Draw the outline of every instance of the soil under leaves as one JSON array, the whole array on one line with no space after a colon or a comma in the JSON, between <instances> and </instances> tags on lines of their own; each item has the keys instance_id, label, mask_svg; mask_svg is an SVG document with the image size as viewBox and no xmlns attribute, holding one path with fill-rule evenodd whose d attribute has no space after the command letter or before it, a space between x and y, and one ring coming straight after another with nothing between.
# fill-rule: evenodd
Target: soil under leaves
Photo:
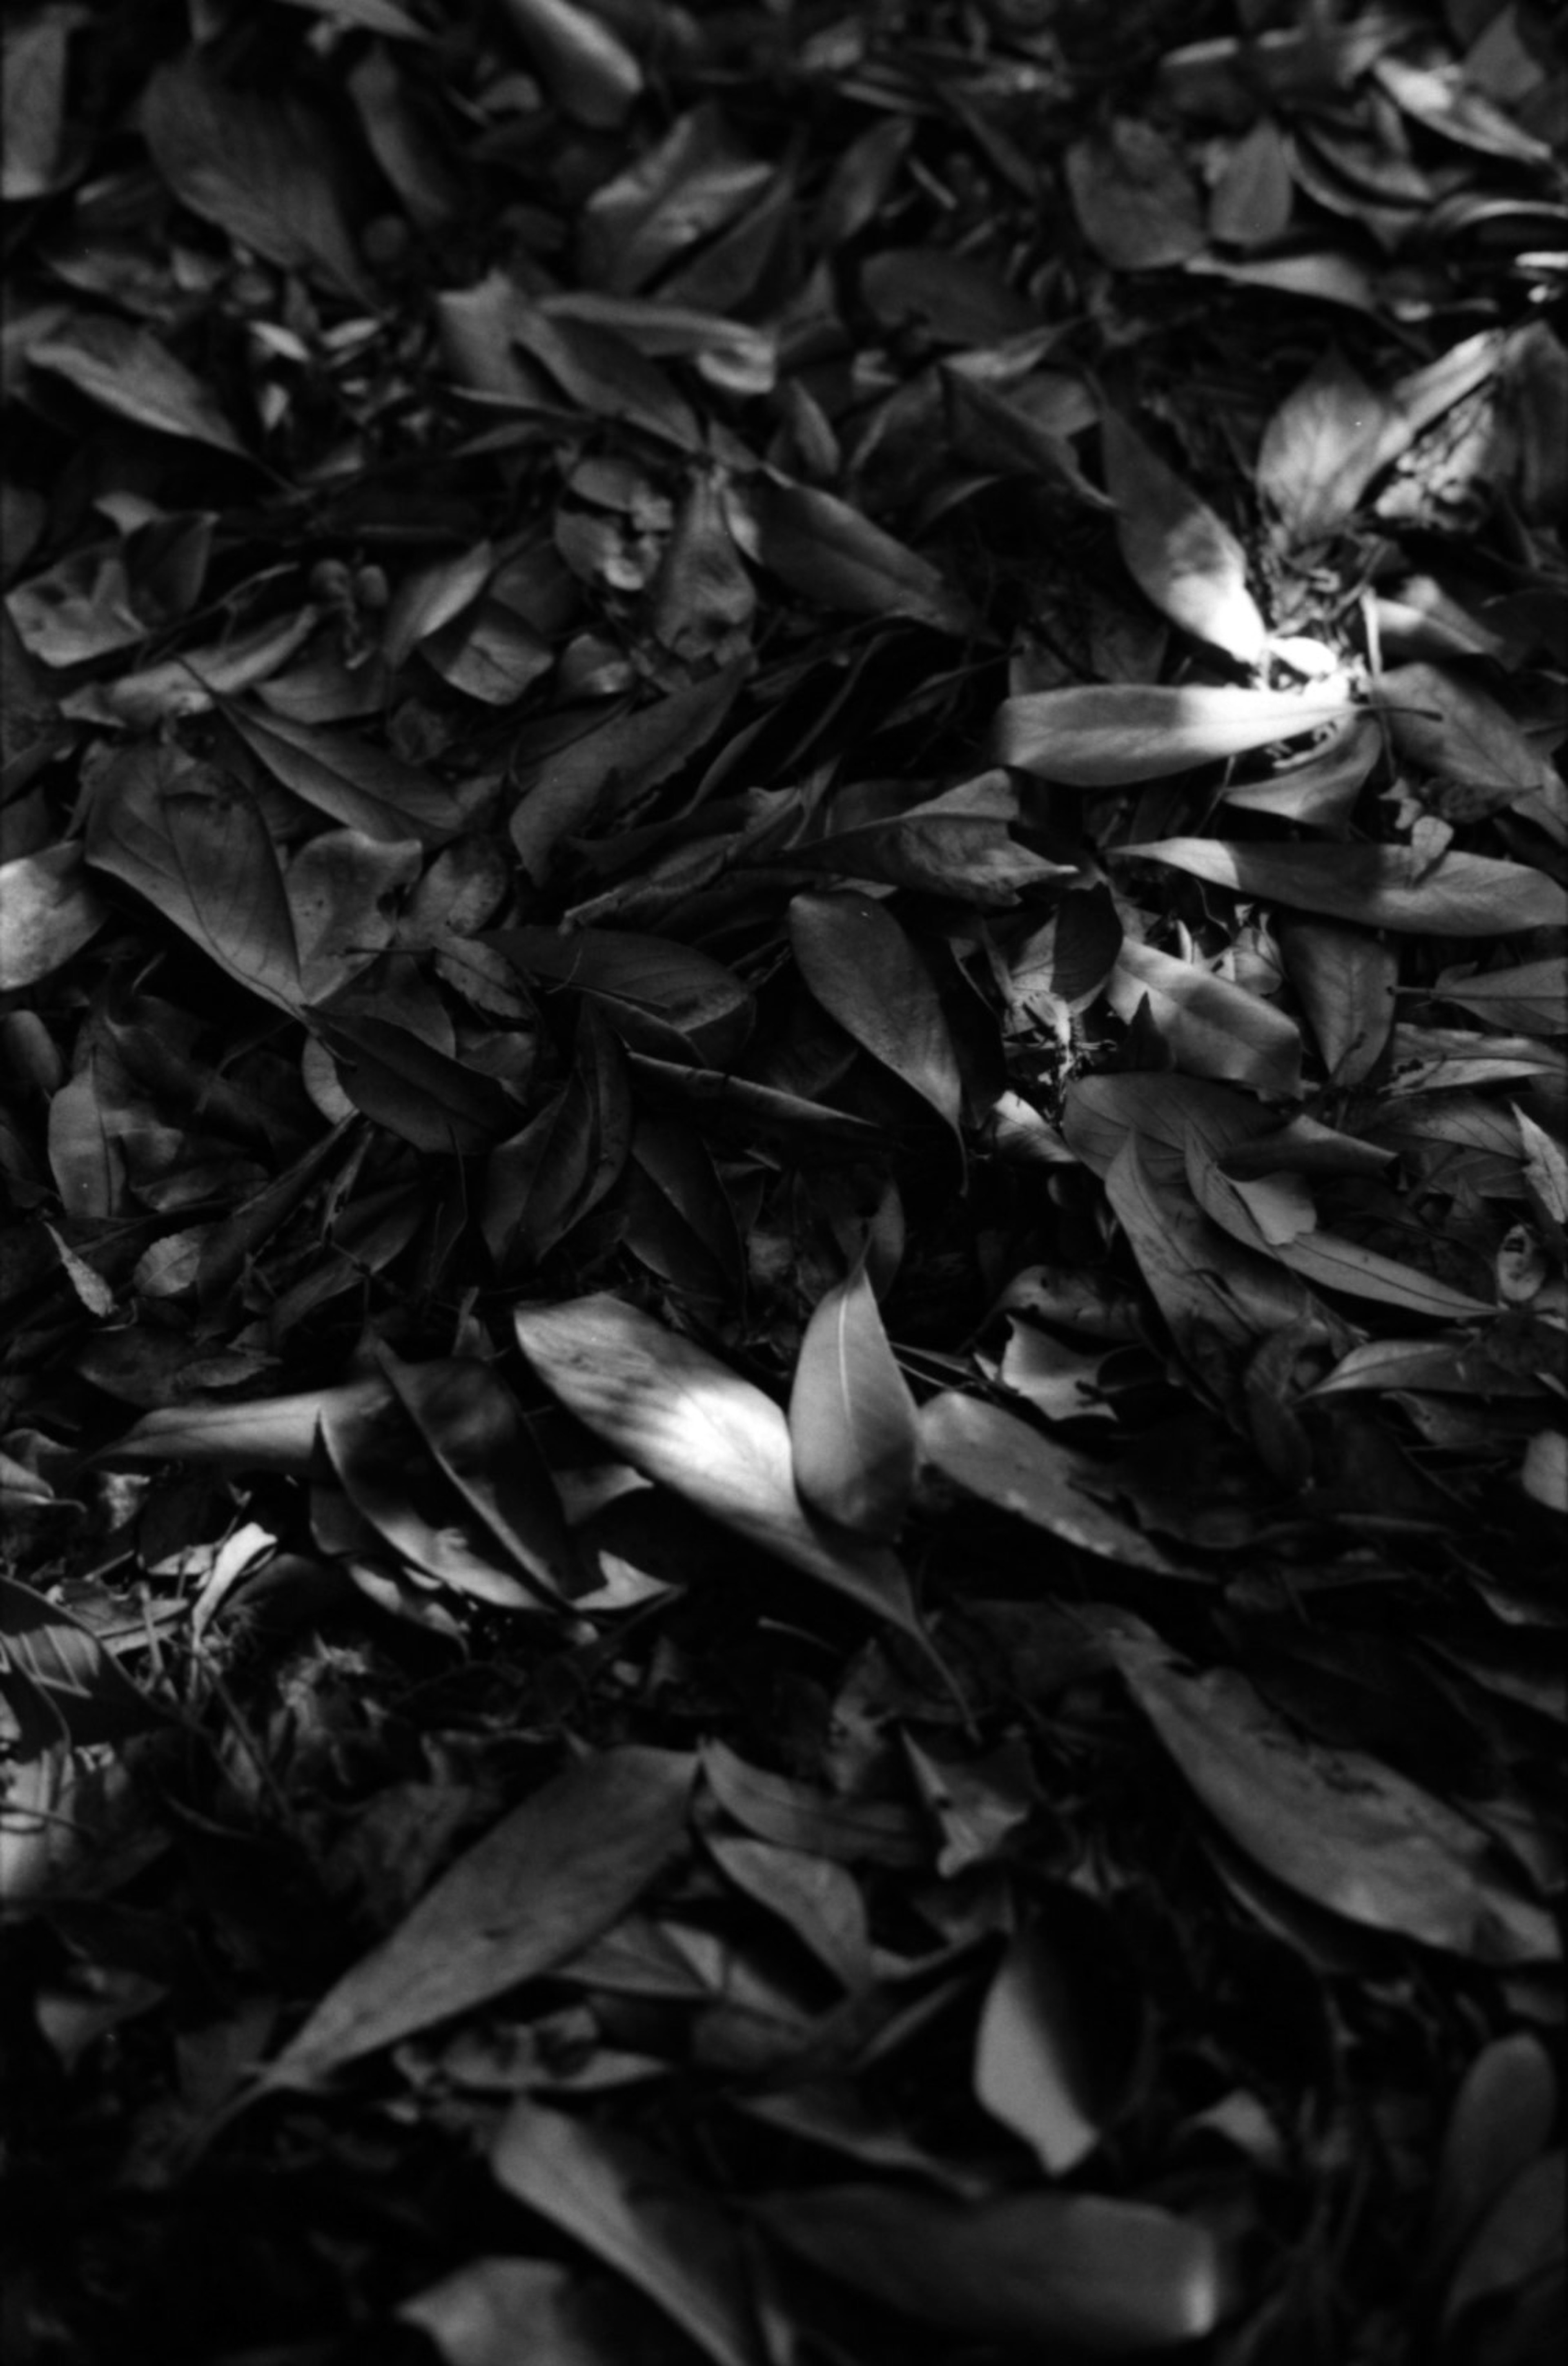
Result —
<instances>
[{"instance_id":1,"label":"soil under leaves","mask_svg":"<svg viewBox=\"0 0 1568 2366\"><path fill-rule=\"evenodd\" d=\"M1566 39L1545 0L679 6L660 0L40 0L5 27L0 1225L2 2343L15 2366L292 2366L437 2357L455 2366L951 2366L1178 2354L1217 2366L1538 2366L1563 2334L1561 2059L1568 1058Z\"/></svg>"}]
</instances>

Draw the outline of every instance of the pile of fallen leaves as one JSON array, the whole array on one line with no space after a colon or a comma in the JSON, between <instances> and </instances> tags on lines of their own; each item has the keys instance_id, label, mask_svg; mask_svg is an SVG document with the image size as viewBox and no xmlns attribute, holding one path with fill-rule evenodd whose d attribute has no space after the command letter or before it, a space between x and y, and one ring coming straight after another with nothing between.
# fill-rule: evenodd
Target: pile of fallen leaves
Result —
<instances>
[{"instance_id":1,"label":"pile of fallen leaves","mask_svg":"<svg viewBox=\"0 0 1568 2366\"><path fill-rule=\"evenodd\" d=\"M1168 2354L1229 2366L1538 2366L1562 2332L1562 1549L1568 1502L1568 37L1548 0L35 0L4 28L4 763L0 777L0 1499L2 2342L14 2366L944 2366Z\"/></svg>"}]
</instances>

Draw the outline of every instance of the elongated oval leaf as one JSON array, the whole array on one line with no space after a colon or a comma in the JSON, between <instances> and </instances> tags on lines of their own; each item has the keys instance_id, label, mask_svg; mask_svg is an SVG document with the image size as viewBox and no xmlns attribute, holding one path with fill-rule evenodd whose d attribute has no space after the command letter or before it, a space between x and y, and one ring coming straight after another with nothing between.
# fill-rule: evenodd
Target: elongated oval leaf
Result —
<instances>
[{"instance_id":1,"label":"elongated oval leaf","mask_svg":"<svg viewBox=\"0 0 1568 2366\"><path fill-rule=\"evenodd\" d=\"M953 2329L973 2342L1071 2348L1075 2353L1111 2358L1180 2347L1213 2330L1226 2298L1217 2245L1208 2229L1154 2206L1088 2194L1019 2193L973 2204L875 2184L775 2194L757 2205L757 2216L776 2240L826 2272L930 2326Z\"/></svg>"},{"instance_id":2,"label":"elongated oval leaf","mask_svg":"<svg viewBox=\"0 0 1568 2366\"><path fill-rule=\"evenodd\" d=\"M66 328L28 347L28 366L62 377L100 406L140 425L246 458L245 447L207 389L149 330L104 315L80 315Z\"/></svg>"},{"instance_id":3,"label":"elongated oval leaf","mask_svg":"<svg viewBox=\"0 0 1568 2366\"><path fill-rule=\"evenodd\" d=\"M933 566L838 497L818 490L783 480L759 484L752 492L760 562L791 587L827 606L871 615L903 615L958 637L969 633L976 622L966 603Z\"/></svg>"},{"instance_id":4,"label":"elongated oval leaf","mask_svg":"<svg viewBox=\"0 0 1568 2366\"><path fill-rule=\"evenodd\" d=\"M881 906L864 895L807 893L792 900L789 915L791 941L801 974L813 997L872 1057L897 1075L932 1107L956 1134L962 1112L963 1081L955 1048L933 979L908 935Z\"/></svg>"},{"instance_id":5,"label":"elongated oval leaf","mask_svg":"<svg viewBox=\"0 0 1568 2366\"><path fill-rule=\"evenodd\" d=\"M1056 1943L1046 1920L1013 1937L991 1981L981 2013L974 2066L975 2096L987 2111L1032 2146L1049 2177L1066 2176L1096 2148L1116 2100L1104 2028L1098 2026L1083 1965Z\"/></svg>"},{"instance_id":6,"label":"elongated oval leaf","mask_svg":"<svg viewBox=\"0 0 1568 2366\"><path fill-rule=\"evenodd\" d=\"M379 1403L331 1405L321 1414L322 1435L335 1471L355 1508L392 1549L420 1571L471 1598L508 1610L532 1607L534 1596L499 1560L492 1534L424 1446L420 1430L397 1396Z\"/></svg>"},{"instance_id":7,"label":"elongated oval leaf","mask_svg":"<svg viewBox=\"0 0 1568 2366\"><path fill-rule=\"evenodd\" d=\"M378 1374L359 1380L281 1397L236 1403L166 1406L149 1413L95 1459L107 1464L180 1461L229 1470L268 1470L289 1475L327 1477L333 1468L320 1439L323 1416L346 1417L352 1408L367 1409L389 1402L389 1386Z\"/></svg>"},{"instance_id":8,"label":"elongated oval leaf","mask_svg":"<svg viewBox=\"0 0 1568 2366\"><path fill-rule=\"evenodd\" d=\"M588 2124L523 2099L512 2108L496 2138L491 2158L493 2173L503 2189L588 2248L640 2290L717 2366L762 2366L764 2353L750 2295L747 2270L737 2231L716 2202L683 2180L672 2162L617 2130Z\"/></svg>"},{"instance_id":9,"label":"elongated oval leaf","mask_svg":"<svg viewBox=\"0 0 1568 2366\"><path fill-rule=\"evenodd\" d=\"M1185 962L1147 944L1124 939L1106 990L1111 1008L1130 1023L1145 997L1179 1068L1190 1074L1239 1083L1273 1097L1292 1098L1301 1094L1301 1036L1295 1022L1259 997L1217 976L1196 962Z\"/></svg>"},{"instance_id":10,"label":"elongated oval leaf","mask_svg":"<svg viewBox=\"0 0 1568 2366\"><path fill-rule=\"evenodd\" d=\"M1101 445L1107 486L1117 508L1117 539L1128 569L1154 604L1175 625L1251 667L1260 661L1267 640L1265 623L1247 588L1246 551L1230 529L1113 410L1101 413Z\"/></svg>"},{"instance_id":11,"label":"elongated oval leaf","mask_svg":"<svg viewBox=\"0 0 1568 2366\"><path fill-rule=\"evenodd\" d=\"M570 986L596 998L607 1020L636 1048L651 1056L668 1058L684 1052L706 1065L725 1065L739 1056L751 1027L752 997L728 969L707 954L660 937L605 929L591 929L565 934L540 926L488 932L489 936L525 975Z\"/></svg>"},{"instance_id":12,"label":"elongated oval leaf","mask_svg":"<svg viewBox=\"0 0 1568 2366\"><path fill-rule=\"evenodd\" d=\"M931 1399L920 1412L920 1445L924 1459L962 1492L1012 1514L1098 1557L1168 1575L1191 1574L1089 1489L1103 1470L1091 1459L1048 1437L1032 1425L979 1399L952 1391Z\"/></svg>"},{"instance_id":13,"label":"elongated oval leaf","mask_svg":"<svg viewBox=\"0 0 1568 2366\"><path fill-rule=\"evenodd\" d=\"M1479 1827L1371 1756L1299 1740L1268 1707L1246 1679L1230 1670L1186 1672L1157 1641L1116 1638L1111 1647L1134 1697L1198 1797L1244 1851L1287 1887L1354 1922L1418 1939L1427 1945L1494 1964L1556 1960L1562 1944L1552 1917L1520 1895L1498 1874L1492 1841Z\"/></svg>"},{"instance_id":14,"label":"elongated oval leaf","mask_svg":"<svg viewBox=\"0 0 1568 2366\"><path fill-rule=\"evenodd\" d=\"M381 1363L402 1405L443 1471L493 1537L533 1577L555 1593L570 1594L586 1590L554 1483L511 1393L491 1368L473 1358L455 1358L420 1364L406 1363L383 1347Z\"/></svg>"},{"instance_id":15,"label":"elongated oval leaf","mask_svg":"<svg viewBox=\"0 0 1568 2366\"><path fill-rule=\"evenodd\" d=\"M1028 693L1006 700L998 713L992 749L995 761L1063 784L1086 787L1111 786L1161 777L1292 738L1341 719L1351 708L1348 687L1302 694L1225 686L1122 684Z\"/></svg>"},{"instance_id":16,"label":"elongated oval leaf","mask_svg":"<svg viewBox=\"0 0 1568 2366\"><path fill-rule=\"evenodd\" d=\"M189 760L172 749L143 744L116 758L95 781L86 839L87 861L141 895L249 990L293 1012L301 999L299 958L288 898L272 840L251 797L212 766Z\"/></svg>"},{"instance_id":17,"label":"elongated oval leaf","mask_svg":"<svg viewBox=\"0 0 1568 2366\"><path fill-rule=\"evenodd\" d=\"M562 1963L620 1920L676 1850L683 1830L694 1761L687 1755L626 1746L571 1764L505 1817L444 1874L392 1933L335 1984L266 2075L268 2085L310 2086L333 2070L492 1998Z\"/></svg>"},{"instance_id":18,"label":"elongated oval leaf","mask_svg":"<svg viewBox=\"0 0 1568 2366\"><path fill-rule=\"evenodd\" d=\"M1526 864L1450 851L1433 862L1411 847L1235 843L1195 838L1176 838L1118 850L1124 858L1164 862L1237 893L1376 927L1462 938L1491 936L1568 924L1568 889Z\"/></svg>"},{"instance_id":19,"label":"elongated oval leaf","mask_svg":"<svg viewBox=\"0 0 1568 2366\"><path fill-rule=\"evenodd\" d=\"M773 1401L695 1345L611 1296L599 1294L550 1309L517 1309L513 1320L522 1349L540 1376L569 1409L635 1466L758 1546L912 1633L919 1633L904 1572L891 1551L829 1530L802 1505L795 1486L788 1423Z\"/></svg>"},{"instance_id":20,"label":"elongated oval leaf","mask_svg":"<svg viewBox=\"0 0 1568 2366\"><path fill-rule=\"evenodd\" d=\"M813 1313L799 1352L788 1413L795 1486L810 1508L858 1534L891 1539L901 1525L912 1494L918 1460L918 1424L914 1403L890 1347L863 1258L845 1281L828 1292Z\"/></svg>"}]
</instances>

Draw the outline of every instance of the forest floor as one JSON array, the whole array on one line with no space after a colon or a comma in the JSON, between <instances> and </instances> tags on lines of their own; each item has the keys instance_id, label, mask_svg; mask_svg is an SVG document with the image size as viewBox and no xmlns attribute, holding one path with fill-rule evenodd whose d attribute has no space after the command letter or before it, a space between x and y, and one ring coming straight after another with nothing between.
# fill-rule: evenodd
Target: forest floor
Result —
<instances>
[{"instance_id":1,"label":"forest floor","mask_svg":"<svg viewBox=\"0 0 1568 2366\"><path fill-rule=\"evenodd\" d=\"M1563 2336L1562 1906L1568 1425L1568 33L1547 0L38 0L4 28L4 738L0 752L0 2344L9 2366L975 2366L1179 2355L1199 2366L1545 2366Z\"/></svg>"}]
</instances>

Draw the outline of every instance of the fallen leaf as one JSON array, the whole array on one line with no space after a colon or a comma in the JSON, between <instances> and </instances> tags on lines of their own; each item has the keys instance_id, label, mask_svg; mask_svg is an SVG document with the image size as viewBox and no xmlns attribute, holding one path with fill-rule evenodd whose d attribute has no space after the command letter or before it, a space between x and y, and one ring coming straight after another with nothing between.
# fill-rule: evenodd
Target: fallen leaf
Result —
<instances>
[{"instance_id":1,"label":"fallen leaf","mask_svg":"<svg viewBox=\"0 0 1568 2366\"><path fill-rule=\"evenodd\" d=\"M1297 738L1341 719L1351 708L1348 684L1327 695L1224 687L1121 684L1027 693L1005 700L997 715L991 749L996 762L1068 785L1098 788L1163 777Z\"/></svg>"},{"instance_id":2,"label":"fallen leaf","mask_svg":"<svg viewBox=\"0 0 1568 2366\"><path fill-rule=\"evenodd\" d=\"M620 1920L681 1844L695 1761L686 1755L628 1745L580 1760L532 1794L451 1865L392 1932L328 1990L295 2037L262 2075L267 2087L312 2087L344 2066L483 2003L559 1965Z\"/></svg>"},{"instance_id":3,"label":"fallen leaf","mask_svg":"<svg viewBox=\"0 0 1568 2366\"><path fill-rule=\"evenodd\" d=\"M898 1534L913 1493L918 1456L918 1428L914 1404L887 1340L863 1256L846 1280L829 1291L812 1313L800 1347L792 1389L788 1419L795 1486L811 1510L858 1535L889 1539Z\"/></svg>"},{"instance_id":4,"label":"fallen leaf","mask_svg":"<svg viewBox=\"0 0 1568 2366\"><path fill-rule=\"evenodd\" d=\"M584 2246L640 2290L717 2366L762 2366L764 2355L739 2235L716 2201L681 2178L672 2163L629 2135L542 2107L526 2097L513 2106L491 2147L491 2169L504 2191Z\"/></svg>"},{"instance_id":5,"label":"fallen leaf","mask_svg":"<svg viewBox=\"0 0 1568 2366\"><path fill-rule=\"evenodd\" d=\"M1136 1702L1198 1798L1242 1849L1285 1886L1354 1923L1403 1935L1492 1966L1557 1960L1562 1946L1551 1915L1524 1898L1500 1872L1489 1836L1468 1820L1375 1758L1300 1739L1269 1710L1250 1683L1230 1668L1186 1673L1164 1644L1112 1636L1111 1651Z\"/></svg>"},{"instance_id":6,"label":"fallen leaf","mask_svg":"<svg viewBox=\"0 0 1568 2366\"><path fill-rule=\"evenodd\" d=\"M1114 2358L1183 2347L1213 2330L1226 2309L1225 2282L1215 2241L1206 2227L1153 2205L1088 2194L1016 2193L971 2203L869 2183L768 2195L754 2206L760 2224L782 2245L825 2272L914 2319L977 2340L1014 2346L1064 2345L1090 2357Z\"/></svg>"},{"instance_id":7,"label":"fallen leaf","mask_svg":"<svg viewBox=\"0 0 1568 2366\"><path fill-rule=\"evenodd\" d=\"M513 1320L523 1351L545 1382L579 1418L635 1467L758 1546L911 1633L920 1633L903 1570L888 1549L832 1530L807 1512L795 1492L787 1419L773 1401L695 1345L611 1296L600 1294L552 1308L517 1309Z\"/></svg>"}]
</instances>

